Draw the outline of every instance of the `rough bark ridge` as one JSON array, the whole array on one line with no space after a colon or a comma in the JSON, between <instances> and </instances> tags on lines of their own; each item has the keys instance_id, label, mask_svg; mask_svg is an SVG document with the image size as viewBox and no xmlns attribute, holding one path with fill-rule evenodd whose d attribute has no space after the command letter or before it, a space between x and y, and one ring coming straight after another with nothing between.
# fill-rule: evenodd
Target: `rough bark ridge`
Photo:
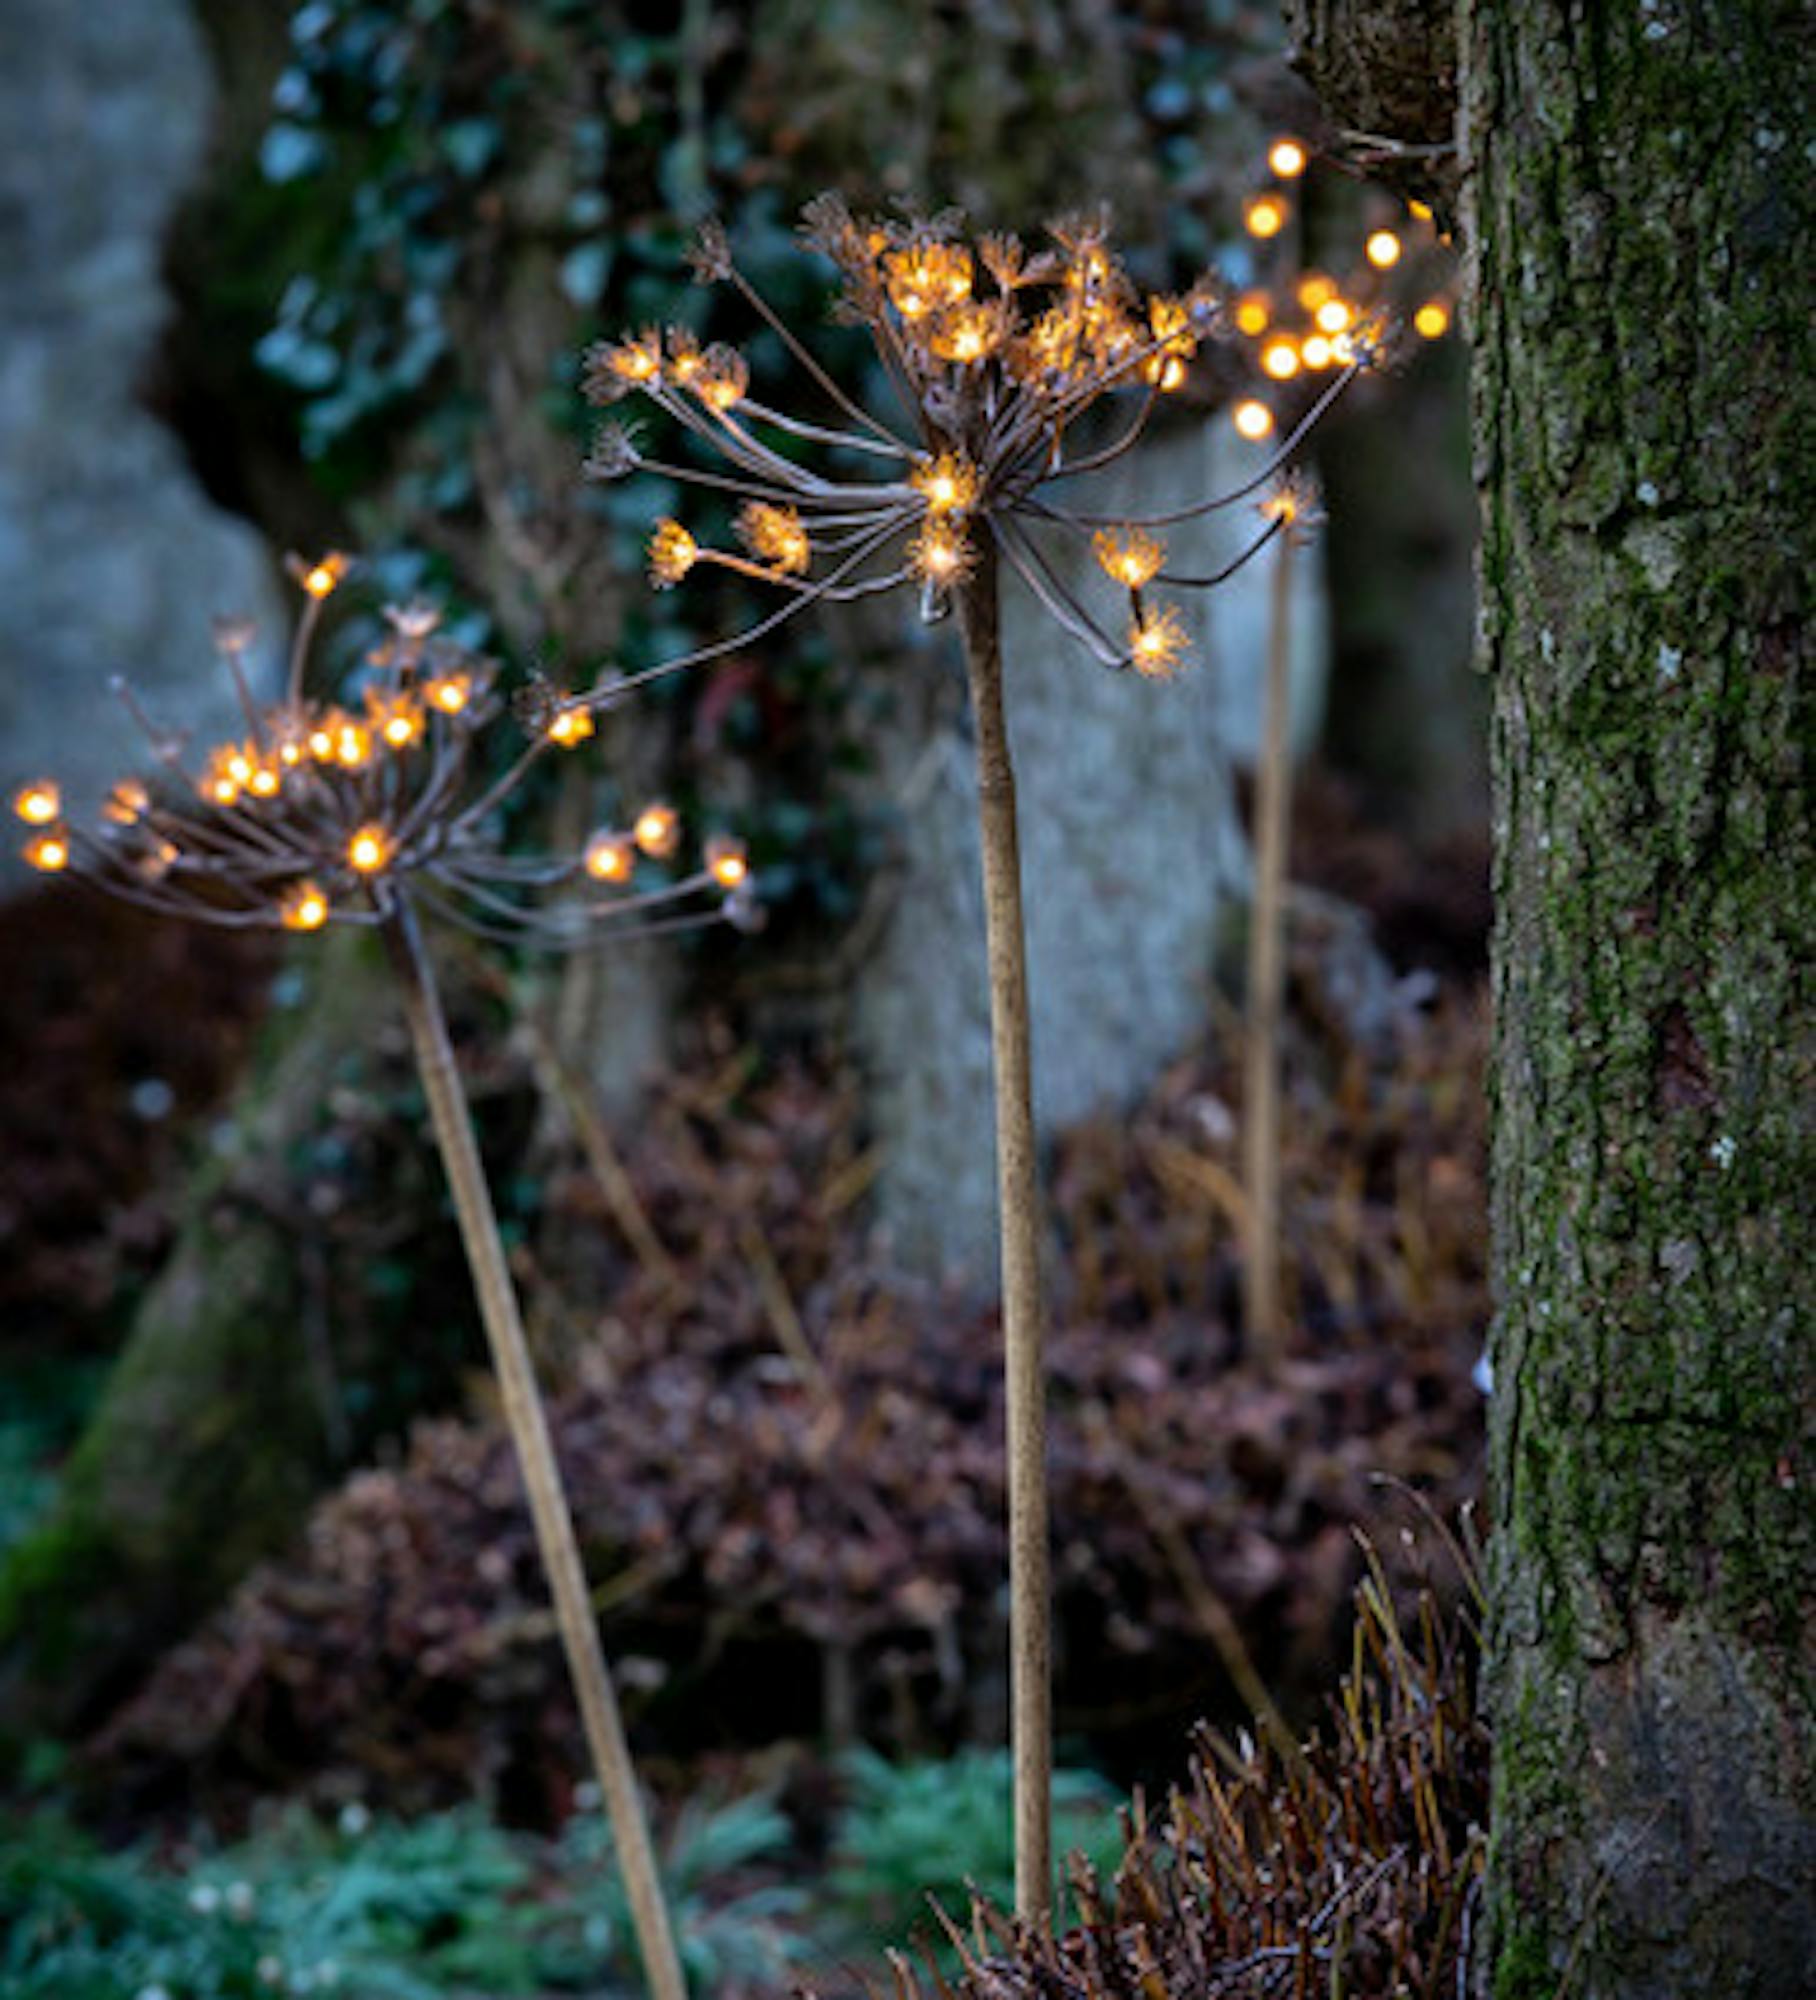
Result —
<instances>
[{"instance_id":1,"label":"rough bark ridge","mask_svg":"<svg viewBox=\"0 0 1816 2000\"><path fill-rule=\"evenodd\" d=\"M1807 431L1801 10L1788 5L1655 0L1620 9L1537 0L1516 7L1464 4L1465 219L1474 267L1477 475L1483 502L1481 659L1495 686L1496 881L1494 1616L1490 1695L1497 1733L1490 1933L1496 1997L1799 1994L1815 1957L1808 1596L1816 1561L1807 1443L1812 1367L1797 1325L1812 1060L1797 989L1816 877L1798 759L1810 719L1801 681L1800 427Z\"/></svg>"}]
</instances>

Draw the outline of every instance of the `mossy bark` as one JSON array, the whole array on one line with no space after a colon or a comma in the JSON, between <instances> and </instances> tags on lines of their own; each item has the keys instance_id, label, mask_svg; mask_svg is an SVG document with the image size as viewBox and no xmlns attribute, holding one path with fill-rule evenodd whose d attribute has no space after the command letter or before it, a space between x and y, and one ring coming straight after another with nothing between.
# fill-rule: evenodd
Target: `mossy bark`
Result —
<instances>
[{"instance_id":1,"label":"mossy bark","mask_svg":"<svg viewBox=\"0 0 1816 2000\"><path fill-rule=\"evenodd\" d=\"M1473 266L1477 472L1483 503L1481 663L1492 679L1497 867L1492 1705L1497 1730L1488 1979L1496 1997L1801 1994L1815 1958L1808 1611L1816 1554L1806 1430L1813 1370L1797 1304L1805 1279L1811 1050L1798 992L1816 878L1800 765L1810 717L1801 677L1808 374L1800 9L1774 4L1646 3L1620 8L1465 5L1462 47L1465 217Z\"/></svg>"},{"instance_id":2,"label":"mossy bark","mask_svg":"<svg viewBox=\"0 0 1816 2000\"><path fill-rule=\"evenodd\" d=\"M279 1031L189 1196L187 1220L169 1262L146 1299L99 1407L67 1465L55 1509L0 1568L0 1725L9 1736L85 1725L257 1560L288 1540L335 1465L338 1413L312 1340L299 1254L299 1216L283 1197L287 1156L312 1127L340 1055L380 1001L391 1004L381 962L368 951L329 947L305 1006Z\"/></svg>"}]
</instances>

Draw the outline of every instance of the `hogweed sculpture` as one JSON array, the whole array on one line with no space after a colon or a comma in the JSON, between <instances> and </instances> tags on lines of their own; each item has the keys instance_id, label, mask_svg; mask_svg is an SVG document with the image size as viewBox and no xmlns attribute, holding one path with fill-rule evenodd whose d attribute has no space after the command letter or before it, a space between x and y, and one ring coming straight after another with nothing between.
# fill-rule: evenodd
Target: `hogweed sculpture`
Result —
<instances>
[{"instance_id":1,"label":"hogweed sculpture","mask_svg":"<svg viewBox=\"0 0 1816 2000\"><path fill-rule=\"evenodd\" d=\"M1181 614L1159 592L1214 588L1285 528L1277 508L1232 562L1208 575L1169 570L1163 531L1267 489L1319 415L1373 355L1365 333L1345 333L1342 365L1268 463L1234 490L1148 518L1108 517L1059 503L1063 484L1114 464L1138 443L1160 398L1182 385L1199 343L1223 331L1222 294L1208 278L1183 293L1142 297L1113 253L1101 217L1055 224L1048 247L1032 251L1008 234L965 240L958 214L902 223L860 220L836 197L822 197L806 211L804 237L840 274L839 317L867 331L906 423L890 424L848 395L736 268L724 230L711 224L699 236L693 267L701 282L727 285L782 343L827 409L823 423L758 400L744 356L680 328L649 328L593 351L585 387L602 404L640 393L693 441L679 458L656 459L632 426L607 423L588 462L596 478L653 472L735 501L735 548L714 547L677 519L661 518L648 542L651 582L667 589L701 568L725 570L780 592L782 604L752 627L650 671L667 672L739 651L808 607L916 587L929 620L956 610L974 714L994 1067L1008 1439L1017 1907L1029 1919L1046 1914L1052 1897L1049 1605L1038 1196L1015 784L1004 717L999 582L1005 564L1056 621L1106 667L1164 680L1183 664L1188 638ZM1087 544L1110 592L1102 610L1052 560L1058 541ZM1136 406L1118 433L1077 448L1077 427L1110 396L1127 394ZM610 701L629 683L615 681L583 699Z\"/></svg>"},{"instance_id":2,"label":"hogweed sculpture","mask_svg":"<svg viewBox=\"0 0 1816 2000\"><path fill-rule=\"evenodd\" d=\"M246 734L191 761L181 741L152 726L127 688L120 690L149 736L155 771L115 785L94 831L70 824L53 781L30 784L13 801L31 832L24 854L42 873L72 873L128 903L221 926L310 932L342 924L378 930L396 975L586 1733L609 1814L649 1985L658 2000L685 2000L685 1986L621 1718L590 1602L583 1565L418 911L445 917L488 939L573 950L626 926L641 932L744 909L751 891L743 849L723 837L708 843L701 867L660 887L641 887L642 862L674 857L682 840L679 817L668 805L647 805L627 827L597 830L577 855L518 856L500 848L500 814L534 763L593 734L591 714L548 695L524 705L529 737L489 782L481 765L500 714L492 664L439 633L436 612L422 604L387 609L388 637L366 660L362 698L347 705L306 688L320 611L348 573L345 557L292 565L305 597L281 702L255 703L245 665L253 628L223 621L216 638L239 695Z\"/></svg>"}]
</instances>

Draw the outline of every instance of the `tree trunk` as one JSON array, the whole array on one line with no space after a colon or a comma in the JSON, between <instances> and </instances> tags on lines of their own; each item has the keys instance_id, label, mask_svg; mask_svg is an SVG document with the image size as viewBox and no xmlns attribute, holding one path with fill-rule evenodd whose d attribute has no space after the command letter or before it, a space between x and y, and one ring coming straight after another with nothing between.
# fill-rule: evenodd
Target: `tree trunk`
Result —
<instances>
[{"instance_id":1,"label":"tree trunk","mask_svg":"<svg viewBox=\"0 0 1816 2000\"><path fill-rule=\"evenodd\" d=\"M1481 658L1493 681L1497 851L1492 1706L1497 1735L1489 1920L1496 1997L1802 1994L1814 1963L1807 1613L1816 1531L1798 1445L1812 1380L1798 1334L1811 1060L1796 992L1815 872L1800 785L1800 414L1807 420L1799 9L1657 0L1620 8L1465 5L1462 47L1465 217L1473 256L1477 473L1483 500Z\"/></svg>"}]
</instances>

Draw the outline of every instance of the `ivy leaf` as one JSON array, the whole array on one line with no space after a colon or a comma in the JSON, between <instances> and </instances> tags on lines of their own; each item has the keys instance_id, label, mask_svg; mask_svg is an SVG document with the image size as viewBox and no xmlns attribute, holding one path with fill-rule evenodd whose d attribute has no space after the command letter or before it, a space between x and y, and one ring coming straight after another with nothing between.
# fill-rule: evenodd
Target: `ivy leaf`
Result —
<instances>
[{"instance_id":1,"label":"ivy leaf","mask_svg":"<svg viewBox=\"0 0 1816 2000\"><path fill-rule=\"evenodd\" d=\"M264 133L259 150L260 169L266 180L274 184L283 185L305 177L319 168L325 159L325 148L319 135L303 127L281 120L272 123Z\"/></svg>"}]
</instances>

